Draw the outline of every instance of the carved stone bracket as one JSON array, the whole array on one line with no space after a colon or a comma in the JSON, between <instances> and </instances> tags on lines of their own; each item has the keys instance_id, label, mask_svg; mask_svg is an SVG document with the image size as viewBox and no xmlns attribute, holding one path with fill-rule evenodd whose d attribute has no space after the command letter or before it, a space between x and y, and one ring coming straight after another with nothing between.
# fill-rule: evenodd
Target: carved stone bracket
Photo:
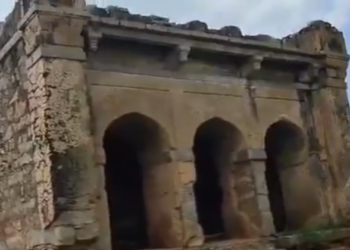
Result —
<instances>
[{"instance_id":1,"label":"carved stone bracket","mask_svg":"<svg viewBox=\"0 0 350 250\"><path fill-rule=\"evenodd\" d=\"M101 31L98 28L94 27L89 27L87 31L88 40L89 44L89 49L92 51L97 51L98 49L99 42L103 35Z\"/></svg>"},{"instance_id":2,"label":"carved stone bracket","mask_svg":"<svg viewBox=\"0 0 350 250\"><path fill-rule=\"evenodd\" d=\"M184 62L188 61L188 57L191 49L190 46L182 45L180 46L178 46L177 49L176 49L179 56L179 62Z\"/></svg>"},{"instance_id":3,"label":"carved stone bracket","mask_svg":"<svg viewBox=\"0 0 350 250\"><path fill-rule=\"evenodd\" d=\"M298 81L300 82L307 83L311 83L318 80L321 76L320 77L321 71L321 65L317 64L310 64L305 70L301 71L298 75Z\"/></svg>"},{"instance_id":4,"label":"carved stone bracket","mask_svg":"<svg viewBox=\"0 0 350 250\"><path fill-rule=\"evenodd\" d=\"M191 47L187 45L178 45L169 55L167 61L167 67L172 70L174 70L178 68L181 64L188 61L188 57L190 53L191 49Z\"/></svg>"},{"instance_id":5,"label":"carved stone bracket","mask_svg":"<svg viewBox=\"0 0 350 250\"><path fill-rule=\"evenodd\" d=\"M245 63L242 68L242 75L244 78L248 78L252 76L254 73L259 71L260 70L261 70L262 63L265 57L258 55L254 56L251 56Z\"/></svg>"}]
</instances>

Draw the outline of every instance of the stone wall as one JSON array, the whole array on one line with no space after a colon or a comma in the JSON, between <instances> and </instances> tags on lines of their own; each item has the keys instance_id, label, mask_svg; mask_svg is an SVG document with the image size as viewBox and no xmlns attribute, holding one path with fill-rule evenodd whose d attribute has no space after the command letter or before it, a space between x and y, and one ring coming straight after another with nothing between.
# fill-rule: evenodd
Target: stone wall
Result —
<instances>
[{"instance_id":1,"label":"stone wall","mask_svg":"<svg viewBox=\"0 0 350 250\"><path fill-rule=\"evenodd\" d=\"M349 219L348 202L348 198L346 194L348 189L347 181L349 177L348 164L349 166L349 105L347 95L345 78L348 65L348 58L343 33L328 23L320 21L314 21L301 30L297 33L286 38L286 41L296 44L301 48L319 55L319 66L318 75L314 80L320 86L312 92L303 91L304 98L302 102L306 112L304 118L304 125L308 134L310 149L310 158L309 169L314 179L319 183L320 193L324 198L324 202L328 208L332 223L339 224L348 224Z\"/></svg>"},{"instance_id":2,"label":"stone wall","mask_svg":"<svg viewBox=\"0 0 350 250\"><path fill-rule=\"evenodd\" d=\"M37 190L36 172L35 169L40 166L41 162L36 158L41 155L40 138L36 138L35 131L38 125L37 115L38 109L35 96L40 90L35 86L36 82L29 81L27 77L26 64L26 57L23 46L23 42L19 41L13 47L1 60L0 67L0 98L1 102L0 109L1 158L0 179L0 197L1 205L0 222L1 226L0 235L0 247L2 250L6 246L10 249L25 249L26 235L31 229L40 228L40 221L38 215Z\"/></svg>"},{"instance_id":3,"label":"stone wall","mask_svg":"<svg viewBox=\"0 0 350 250\"><path fill-rule=\"evenodd\" d=\"M245 157L236 162L242 169L234 169L225 175L225 185L232 190L232 207L227 206L227 227L232 227L232 235L239 237L252 237L265 236L273 232L265 180L264 136L269 127L277 121L284 121L304 131L308 140L308 155L298 169L285 171L285 189L290 193L305 194L305 204L311 201L310 196L317 197L302 190L317 188L318 194L323 193L321 209L314 200L316 207L302 218L299 225L304 226L306 219L325 216L338 221L349 215L347 192L350 186L348 166L350 159L347 152L350 148L348 106L344 82L346 65L344 41L340 32L326 22L313 22L298 33L282 39L276 39L266 35L251 36L243 35L240 29L234 26L227 26L217 30L210 29L205 23L198 21L181 24L172 23L166 18L131 14L125 9L113 7L106 9L89 7L90 14L67 6L81 6L84 1L61 1L55 7L43 4L31 7L31 16L16 30L21 14L19 1L3 25L0 40L0 141L1 145L0 192L0 250L44 249L56 245L82 246L97 241L96 249L110 249L110 230L103 173L104 157L102 139L105 129L112 120L127 113L138 112L159 122L169 136L169 148L164 149L170 171L159 163L158 174L153 183L159 197L158 204L167 204L161 210L153 210L153 218L170 223L172 227L153 226L156 235L169 234L168 246L198 246L204 242L196 217L192 186L196 180L192 147L197 128L214 116L233 124L246 140L243 147L232 153L235 157L242 153ZM164 41L147 47L144 43L122 42L111 35L100 41L100 49L90 34L81 35L82 30L97 29L99 25L112 32L123 30L123 36L132 35L140 39L150 28L152 37ZM173 43L163 46L168 40L192 42L193 48ZM325 65L324 72L314 65L305 69L310 60ZM172 209L175 213L161 217L159 211L166 213ZM264 52L266 59L253 56L258 52ZM294 196L290 195L290 204L298 205ZM300 184L305 175L313 180L305 178L306 187ZM303 81L299 75L306 73L309 78ZM171 230L176 231L176 240L172 239ZM290 176L298 180L298 189ZM89 20L95 24L89 28ZM238 213L231 214L233 207ZM239 221L241 228L235 227ZM295 210L293 215L300 216Z\"/></svg>"},{"instance_id":4,"label":"stone wall","mask_svg":"<svg viewBox=\"0 0 350 250\"><path fill-rule=\"evenodd\" d=\"M1 203L0 224L0 249L8 250L27 249L54 249L54 245L62 245L73 244L77 240L85 240L95 236L95 226L90 230L81 225L90 223L93 216L92 208L85 213L79 210L89 202L89 196L82 197L77 192L84 192L88 189L74 189L79 185L91 186L91 182L75 179L85 175L75 174L84 163L74 165L73 155L81 155L81 150L77 149L69 151L78 137L85 141L89 141L88 136L77 133L89 131L89 123L82 125L76 121L85 115L89 116L85 90L86 86L80 84L84 79L84 70L80 63L68 60L39 59L48 55L42 52L40 35L52 35L56 30L43 34L40 20L34 18L29 27L18 30L17 24L20 18L20 6L18 1L13 11L2 26L3 30L0 40L1 49L0 54L1 75L0 79L1 97L0 122L1 148L0 199ZM81 44L82 40L80 35L82 24L75 30L69 30L69 24L67 34L75 33L75 42ZM62 20L59 16L46 16L45 24ZM83 92L78 98L82 98L83 102L73 98L77 92L77 84L81 87ZM93 152L85 151L89 157L81 157L91 165ZM80 103L86 111L81 111L72 112ZM58 46L50 52L56 52L61 48ZM76 233L74 226L80 224ZM63 41L54 40L55 45ZM62 102L68 96L69 101ZM70 206L75 203L75 210ZM70 40L63 37L64 41Z\"/></svg>"},{"instance_id":5,"label":"stone wall","mask_svg":"<svg viewBox=\"0 0 350 250\"><path fill-rule=\"evenodd\" d=\"M306 227L332 227L341 220L344 213L344 187L347 174L346 169L347 160L343 145L349 123L346 113L347 102L345 98L344 71L346 63L345 49L342 34L330 24L322 21L312 22L298 33L280 40L262 36L254 37L242 35L241 31L236 27L212 30L203 22L193 21L186 24L175 24L161 17L132 15L126 9L112 8L105 9L90 7L91 13L100 17L101 24L115 25L116 30L122 26L126 33L110 31L108 39L100 34L100 41L97 34L100 28L94 27L91 36L86 40L91 40L88 61L89 70L88 75L94 118L96 149L101 167L104 163L101 143L104 130L113 119L129 112L138 112L152 118L164 126L172 139L173 150L184 151L190 155L196 128L211 117L219 117L231 122L241 130L248 141L248 146L258 150L264 148L264 135L269 126L278 120L290 120L305 133L307 148L301 158L298 167L293 166L284 172L284 187L292 220L295 225L291 230L296 230ZM205 46L203 36L208 41L216 39L225 39L245 44L253 40L277 48L293 48L301 54L305 53L310 58L318 58L307 66L286 60L282 63L265 60L253 75L246 77L243 66L247 62L222 51L214 51L210 45ZM146 45L142 39L147 40L147 29L170 36L160 39L163 45L173 36L174 40L178 38L175 34L181 34L189 39L178 40L190 44L194 36L203 43L197 48L196 42L190 50L183 49L185 57L178 67L167 68L167 58L175 46ZM264 169L265 165L263 158L251 163L253 171L260 172L255 176L257 188L260 216L256 221L264 221L264 230L270 232L272 227L266 197ZM196 182L196 177L192 173L193 162L177 162L185 176L191 176L190 184ZM128 33L142 42L124 42L119 40L119 35L127 39ZM255 205L244 208L241 214L255 213ZM147 41L151 43L158 39L155 35ZM255 224L249 222L244 224L247 228ZM336 54L335 58L327 55Z\"/></svg>"}]
</instances>

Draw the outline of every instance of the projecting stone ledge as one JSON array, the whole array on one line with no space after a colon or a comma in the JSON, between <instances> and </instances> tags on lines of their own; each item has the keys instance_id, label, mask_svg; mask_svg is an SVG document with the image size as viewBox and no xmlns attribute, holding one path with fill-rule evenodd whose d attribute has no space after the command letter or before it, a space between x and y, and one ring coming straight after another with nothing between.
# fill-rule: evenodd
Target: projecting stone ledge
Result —
<instances>
[{"instance_id":1,"label":"projecting stone ledge","mask_svg":"<svg viewBox=\"0 0 350 250\"><path fill-rule=\"evenodd\" d=\"M92 17L101 18L105 18L118 21L128 21L145 25L151 32L155 32L161 30L171 29L172 31L176 30L184 32L190 32L192 36L207 39L211 37L215 37L219 40L226 40L245 44L263 46L280 49L301 50L310 53L328 52L345 55L347 54L346 46L342 32L341 32L329 23L321 20L311 22L297 33L289 35L283 38L279 39L266 34L250 35L244 35L239 27L231 25L225 26L219 29L212 29L204 22L198 20L194 20L183 24L172 22L168 18L155 15L143 15L130 13L128 9L115 6L110 6L106 8L101 8L94 5L87 5L86 9ZM0 35L0 48L5 45L17 30L17 24L21 18L21 10L20 1L17 1L15 6L2 25L2 31Z\"/></svg>"}]
</instances>

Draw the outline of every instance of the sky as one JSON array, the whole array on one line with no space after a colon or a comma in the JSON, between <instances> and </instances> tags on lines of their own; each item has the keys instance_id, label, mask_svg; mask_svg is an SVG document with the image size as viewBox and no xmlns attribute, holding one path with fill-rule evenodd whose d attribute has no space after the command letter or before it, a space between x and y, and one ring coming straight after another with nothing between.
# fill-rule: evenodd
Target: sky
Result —
<instances>
[{"instance_id":1,"label":"sky","mask_svg":"<svg viewBox=\"0 0 350 250\"><path fill-rule=\"evenodd\" d=\"M168 17L175 22L186 22L192 20L200 20L208 23L211 28L218 28L227 25L232 25L239 26L242 30L244 34L267 34L277 37L281 37L297 31L311 21L322 19L331 23L343 32L347 41L348 49L350 52L350 0L243 0L142 0L86 0L89 4L94 3L100 6L115 5L127 8L133 13L146 14L153 14ZM9 3L2 3L0 11L0 20L5 18L12 8L14 1L6 0Z\"/></svg>"}]
</instances>

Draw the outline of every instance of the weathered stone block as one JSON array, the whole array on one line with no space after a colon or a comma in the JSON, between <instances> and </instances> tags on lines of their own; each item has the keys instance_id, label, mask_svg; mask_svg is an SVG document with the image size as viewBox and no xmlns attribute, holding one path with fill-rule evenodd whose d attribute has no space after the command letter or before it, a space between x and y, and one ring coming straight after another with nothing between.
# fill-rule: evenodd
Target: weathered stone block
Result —
<instances>
[{"instance_id":1,"label":"weathered stone block","mask_svg":"<svg viewBox=\"0 0 350 250\"><path fill-rule=\"evenodd\" d=\"M55 239L55 245L60 246L69 246L74 244L75 243L75 239L76 233L75 235L75 230L73 227L65 226L54 227L53 231Z\"/></svg>"},{"instance_id":2,"label":"weathered stone block","mask_svg":"<svg viewBox=\"0 0 350 250\"><path fill-rule=\"evenodd\" d=\"M206 202L217 205L217 218L223 218L224 231L217 234L226 238L267 236L275 231L273 221L279 219L272 208L273 200L271 196L277 188L284 195L285 228L298 230L326 218L335 221L347 220L349 216L349 198L347 194L349 177L347 150L350 144L348 110L344 80L347 66L346 49L342 34L330 24L318 21L281 40L266 35L244 36L238 27L226 26L217 30L200 21L192 21L186 24L174 24L164 17L133 14L126 9L115 7L104 9L89 6L86 13L84 1L61 0L54 3L45 0L37 2L28 10L29 2L19 1L1 29L0 74L0 225L0 245L12 250L54 249L58 246L88 250L95 241L100 249L112 249L110 243L132 245L134 249L188 247L201 248L207 238L214 238L204 228L202 204L197 204L196 195L201 192L204 199L216 192L216 197ZM130 115L118 132L106 135L107 128L124 115ZM268 150L267 130L277 124L283 124L271 139L274 150ZM266 169L275 170L275 180L268 183L281 182L281 187L270 185L268 190ZM208 120L215 121L202 136L198 128ZM321 173L312 155L322 155L320 161L327 170ZM208 179L205 191L193 188L200 180ZM96 175L96 165L104 169L107 164L113 170ZM296 143L291 135L297 129L303 139ZM27 15L17 31L22 6ZM318 196L320 192L327 193L320 206ZM326 69L309 70L313 65L324 65ZM124 211L127 216L119 220L114 219L122 216L114 211ZM216 241L209 248L224 247ZM174 67L168 67L169 59L174 59ZM117 230L128 223L127 230ZM148 226L142 225L141 220L148 221ZM114 197L124 197L122 203ZM225 248L234 249L231 242ZM298 80L306 81L302 87ZM306 86L312 82L315 87Z\"/></svg>"},{"instance_id":3,"label":"weathered stone block","mask_svg":"<svg viewBox=\"0 0 350 250\"><path fill-rule=\"evenodd\" d=\"M79 241L83 241L96 239L99 235L99 228L96 222L92 222L92 223L85 224L81 226L82 227L76 229L76 239Z\"/></svg>"}]
</instances>

